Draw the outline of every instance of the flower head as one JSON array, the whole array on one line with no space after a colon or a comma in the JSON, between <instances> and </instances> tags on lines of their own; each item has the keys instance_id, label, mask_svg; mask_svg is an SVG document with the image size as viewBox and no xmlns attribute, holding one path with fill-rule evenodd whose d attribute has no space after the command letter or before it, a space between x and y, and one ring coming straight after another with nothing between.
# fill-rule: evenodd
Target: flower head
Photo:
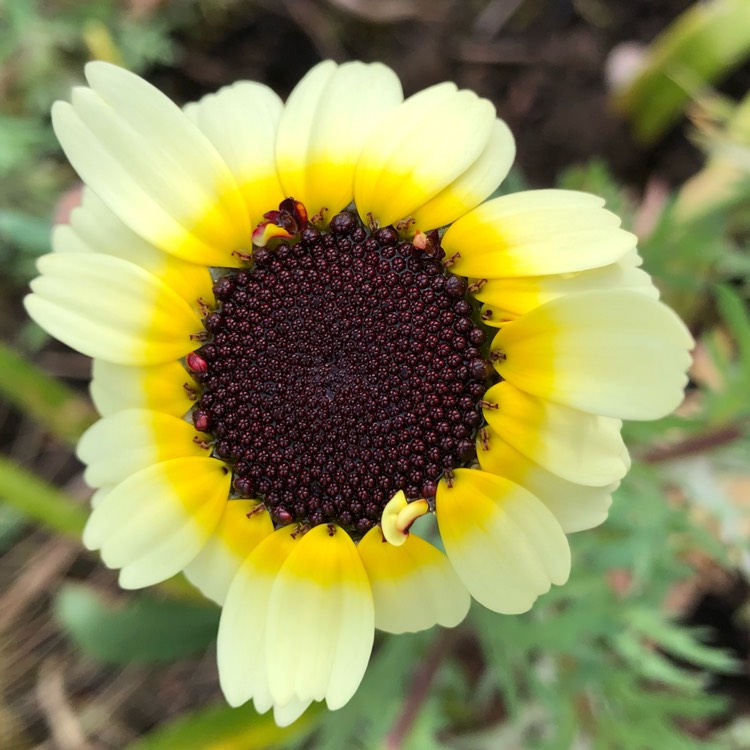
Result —
<instances>
[{"instance_id":1,"label":"flower head","mask_svg":"<svg viewBox=\"0 0 750 750\"><path fill-rule=\"evenodd\" d=\"M506 175L515 154L512 136L489 102L446 82L403 100L397 76L383 65L323 62L308 73L284 104L263 85L241 81L181 110L139 77L102 62L87 66L88 84L52 110L56 134L87 187L69 225L58 226L26 303L31 316L58 339L94 358L91 392L102 417L81 439L78 452L95 493L84 539L131 589L156 584L180 571L223 607L217 645L221 683L230 704L248 701L287 724L315 700L337 709L351 698L367 666L375 628L398 633L461 623L472 597L497 612L520 613L570 573L567 534L604 521L612 492L629 467L619 419L652 419L670 412L681 400L691 338L640 267L634 239L595 195L544 189L486 200ZM444 551L425 518L434 515Z\"/></svg>"}]
</instances>

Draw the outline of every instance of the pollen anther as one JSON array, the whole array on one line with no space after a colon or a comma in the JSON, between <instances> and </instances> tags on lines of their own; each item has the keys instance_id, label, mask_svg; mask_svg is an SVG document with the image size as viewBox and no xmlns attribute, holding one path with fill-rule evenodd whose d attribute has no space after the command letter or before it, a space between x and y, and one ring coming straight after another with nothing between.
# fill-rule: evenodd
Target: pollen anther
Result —
<instances>
[{"instance_id":1,"label":"pollen anther","mask_svg":"<svg viewBox=\"0 0 750 750\"><path fill-rule=\"evenodd\" d=\"M481 290L483 286L487 283L487 278L481 278L483 279L478 279L468 285L468 291L473 294Z\"/></svg>"},{"instance_id":2,"label":"pollen anther","mask_svg":"<svg viewBox=\"0 0 750 750\"><path fill-rule=\"evenodd\" d=\"M395 546L401 546L407 539L411 525L419 518L429 512L430 508L427 499L419 499L408 503L404 492L400 490L393 497L384 508L381 520L381 527L384 538L391 544Z\"/></svg>"}]
</instances>

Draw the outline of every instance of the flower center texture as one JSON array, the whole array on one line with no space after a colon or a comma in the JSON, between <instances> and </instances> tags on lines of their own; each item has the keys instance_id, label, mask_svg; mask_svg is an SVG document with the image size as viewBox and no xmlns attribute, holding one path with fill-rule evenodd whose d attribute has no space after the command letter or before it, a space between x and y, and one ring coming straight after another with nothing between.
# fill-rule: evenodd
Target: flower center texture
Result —
<instances>
[{"instance_id":1,"label":"flower center texture","mask_svg":"<svg viewBox=\"0 0 750 750\"><path fill-rule=\"evenodd\" d=\"M483 423L480 402L493 377L484 352L485 333L478 325L465 280L447 271L436 232L421 247L402 239L392 226L370 231L351 212L335 215L325 233L306 223L288 242L255 250L250 267L236 271L221 270L213 288L219 306L204 319L209 341L186 360L201 388L192 417L196 428L214 435L213 454L232 466L234 490L238 496L261 499L278 525L338 523L357 538L380 521L383 507L401 489L409 499L434 498L439 478L475 461L475 436Z\"/></svg>"}]
</instances>

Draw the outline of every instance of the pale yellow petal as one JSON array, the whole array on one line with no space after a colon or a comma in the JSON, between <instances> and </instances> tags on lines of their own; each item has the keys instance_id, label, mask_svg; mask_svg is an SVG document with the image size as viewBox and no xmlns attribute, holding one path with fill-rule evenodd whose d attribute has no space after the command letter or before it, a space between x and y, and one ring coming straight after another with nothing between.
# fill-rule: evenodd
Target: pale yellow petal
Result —
<instances>
[{"instance_id":1,"label":"pale yellow petal","mask_svg":"<svg viewBox=\"0 0 750 750\"><path fill-rule=\"evenodd\" d=\"M515 157L515 144L513 136L507 125L497 118L484 149L472 165L467 168L461 175L439 193L413 212L414 226L424 231L444 226L456 220L478 205L495 191L507 175Z\"/></svg>"},{"instance_id":2,"label":"pale yellow petal","mask_svg":"<svg viewBox=\"0 0 750 750\"><path fill-rule=\"evenodd\" d=\"M283 108L280 98L270 89L262 84L248 81L239 81L203 98L198 102L187 105L184 109L185 113L200 129L221 155L232 173L245 202L251 226L255 226L262 221L264 212L276 209L285 196L277 174L275 154L276 135Z\"/></svg>"},{"instance_id":3,"label":"pale yellow petal","mask_svg":"<svg viewBox=\"0 0 750 750\"><path fill-rule=\"evenodd\" d=\"M528 394L507 382L502 382L487 390L484 400L496 408L486 407L483 413L489 424L501 437L517 450L549 471L572 482L592 486L600 486L615 482L624 476L630 465L628 453L620 434L621 424L619 420L595 415L548 401Z\"/></svg>"},{"instance_id":4,"label":"pale yellow petal","mask_svg":"<svg viewBox=\"0 0 750 750\"><path fill-rule=\"evenodd\" d=\"M528 610L539 595L547 592L552 584L561 585L567 581L570 569L570 553L566 538L555 518L545 505L525 489L501 477L477 469L457 469L452 488L443 480L439 483L436 501L436 511L441 536L448 556L459 577L475 599L493 611L508 614L517 614Z\"/></svg>"},{"instance_id":5,"label":"pale yellow petal","mask_svg":"<svg viewBox=\"0 0 750 750\"><path fill-rule=\"evenodd\" d=\"M496 361L495 366L501 376L527 393L587 412L625 419L656 419L674 410L682 400L693 341L688 331L673 311L650 297L633 291L600 292L592 291L555 299L503 327L494 338L492 348L505 358Z\"/></svg>"},{"instance_id":6,"label":"pale yellow petal","mask_svg":"<svg viewBox=\"0 0 750 750\"><path fill-rule=\"evenodd\" d=\"M108 567L121 569L119 581L122 588L139 588L155 584L177 574L197 555L217 526L227 500L231 476L224 464L212 458L184 457L169 460L149 467L133 474L113 488L94 508L84 531L83 540L88 549L99 549L103 561Z\"/></svg>"},{"instance_id":7,"label":"pale yellow petal","mask_svg":"<svg viewBox=\"0 0 750 750\"><path fill-rule=\"evenodd\" d=\"M490 142L495 126L495 110L491 103L466 90L457 91L454 84L444 83L421 91L387 114L370 135L361 153L355 177L354 190L355 203L361 217L366 222L372 218L381 225L389 225L407 219L455 182L459 181L458 193L464 188L459 178L472 168Z\"/></svg>"},{"instance_id":8,"label":"pale yellow petal","mask_svg":"<svg viewBox=\"0 0 750 750\"><path fill-rule=\"evenodd\" d=\"M445 555L428 542L413 534L409 535L403 544L397 547L385 541L379 528L374 526L358 544L358 550L364 564L372 589L375 611L375 627L392 633L415 632L429 628L437 624L449 627L457 626L467 614L470 602L469 594L456 575Z\"/></svg>"},{"instance_id":9,"label":"pale yellow petal","mask_svg":"<svg viewBox=\"0 0 750 750\"><path fill-rule=\"evenodd\" d=\"M255 500L231 499L226 505L217 527L201 551L184 569L185 577L207 597L222 606L232 581L246 559L260 543L274 531L273 524L268 513Z\"/></svg>"},{"instance_id":10,"label":"pale yellow petal","mask_svg":"<svg viewBox=\"0 0 750 750\"><path fill-rule=\"evenodd\" d=\"M83 434L76 449L77 456L87 467L84 473L84 480L92 487L115 485L137 472L150 466L170 459L191 456L208 456L208 434L197 432L192 424L177 417L157 411L142 409L127 409L98 421Z\"/></svg>"},{"instance_id":11,"label":"pale yellow petal","mask_svg":"<svg viewBox=\"0 0 750 750\"><path fill-rule=\"evenodd\" d=\"M114 364L101 359L94 359L92 365L92 379L90 387L91 396L98 411L105 417L125 409L152 409L183 418L194 404L197 392L197 386L182 364L176 361L160 365L140 367Z\"/></svg>"},{"instance_id":12,"label":"pale yellow petal","mask_svg":"<svg viewBox=\"0 0 750 750\"><path fill-rule=\"evenodd\" d=\"M38 266L41 276L30 283L33 293L23 300L31 317L48 332L71 347L89 356L127 365L161 364L181 357L200 345L190 337L202 329L202 321L186 301L163 282L140 267L112 256L86 253L54 253L38 259Z\"/></svg>"},{"instance_id":13,"label":"pale yellow petal","mask_svg":"<svg viewBox=\"0 0 750 750\"><path fill-rule=\"evenodd\" d=\"M267 645L267 663L271 693L275 704L284 705L294 698L301 700L325 700L330 709L340 708L350 699L362 679L369 659L374 637L374 610L371 590L365 570L355 545L346 532L335 526L320 525L305 534L289 555L276 578L270 600L267 627L273 635Z\"/></svg>"},{"instance_id":14,"label":"pale yellow petal","mask_svg":"<svg viewBox=\"0 0 750 750\"><path fill-rule=\"evenodd\" d=\"M542 501L553 514L564 531L570 533L598 526L606 520L612 500L612 493L620 483L615 482L602 486L589 486L571 482L547 470L515 449L490 427L486 427L485 440L477 440L477 455L482 470L504 477L525 488Z\"/></svg>"},{"instance_id":15,"label":"pale yellow petal","mask_svg":"<svg viewBox=\"0 0 750 750\"><path fill-rule=\"evenodd\" d=\"M279 127L276 148L277 167L285 194L303 203L311 216L326 208L328 218L347 206L353 198L354 174L363 145L384 114L394 109L403 100L400 82L391 69L379 63L348 62L339 66L326 60L312 69L300 82L289 97Z\"/></svg>"},{"instance_id":16,"label":"pale yellow petal","mask_svg":"<svg viewBox=\"0 0 750 750\"><path fill-rule=\"evenodd\" d=\"M456 256L451 270L460 275L485 279L570 273L602 267L616 262L636 246L635 236L620 229L620 218L602 208L605 200L589 194L560 190L534 190L507 195L487 201L454 223L442 237L442 246L448 256Z\"/></svg>"}]
</instances>

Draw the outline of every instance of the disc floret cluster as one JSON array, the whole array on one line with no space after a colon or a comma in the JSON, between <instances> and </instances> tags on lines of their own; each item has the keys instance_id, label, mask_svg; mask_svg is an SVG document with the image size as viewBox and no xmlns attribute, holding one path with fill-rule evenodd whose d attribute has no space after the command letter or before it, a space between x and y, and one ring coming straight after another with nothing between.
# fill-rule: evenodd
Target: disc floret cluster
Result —
<instances>
[{"instance_id":1,"label":"disc floret cluster","mask_svg":"<svg viewBox=\"0 0 750 750\"><path fill-rule=\"evenodd\" d=\"M359 537L379 522L386 503L401 489L409 499L434 499L440 478L476 460L475 437L483 421L480 404L493 372L484 357L485 331L473 321L475 308L467 299L467 281L447 271L437 232L418 245L404 239L394 227L368 228L351 212L338 213L322 231L305 220L306 213L290 199L271 217L295 233L254 251L249 268L219 276L212 287L219 306L203 319L210 341L185 360L202 391L191 416L197 429L214 434L213 454L233 466L233 488L239 497L262 499L277 525L337 523ZM296 207L297 219L284 209L284 205Z\"/></svg>"}]
</instances>

